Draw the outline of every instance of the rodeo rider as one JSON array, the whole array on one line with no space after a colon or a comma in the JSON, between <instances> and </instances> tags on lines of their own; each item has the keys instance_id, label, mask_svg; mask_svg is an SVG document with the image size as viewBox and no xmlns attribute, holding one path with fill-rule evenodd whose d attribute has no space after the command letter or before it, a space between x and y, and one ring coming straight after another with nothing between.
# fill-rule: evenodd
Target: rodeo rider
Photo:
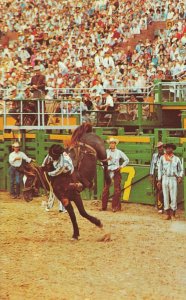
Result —
<instances>
[{"instance_id":1,"label":"rodeo rider","mask_svg":"<svg viewBox=\"0 0 186 300\"><path fill-rule=\"evenodd\" d=\"M62 173L67 175L65 176L70 176L71 178L71 182L69 185L69 187L65 187L65 188L70 189L76 189L77 191L81 191L82 189L82 185L81 183L77 181L74 171L74 167L72 161L70 157L60 145L52 145L49 150L49 152L45 158L42 164L42 166L46 166L46 165L51 163L54 169L53 171L48 172L48 175L52 177L51 178L59 175ZM59 208L59 212L66 212L66 210L60 200Z\"/></svg>"}]
</instances>

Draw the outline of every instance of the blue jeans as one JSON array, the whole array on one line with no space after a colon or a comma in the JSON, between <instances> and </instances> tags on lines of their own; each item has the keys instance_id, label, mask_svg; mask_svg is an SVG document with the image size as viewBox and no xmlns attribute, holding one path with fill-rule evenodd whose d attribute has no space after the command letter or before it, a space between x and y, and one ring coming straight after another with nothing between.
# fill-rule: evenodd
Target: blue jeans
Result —
<instances>
[{"instance_id":1,"label":"blue jeans","mask_svg":"<svg viewBox=\"0 0 186 300\"><path fill-rule=\"evenodd\" d=\"M21 172L18 172L16 168L12 166L11 165L9 169L10 179L10 193L15 196L21 195L20 194L20 188L22 177L20 173Z\"/></svg>"}]
</instances>

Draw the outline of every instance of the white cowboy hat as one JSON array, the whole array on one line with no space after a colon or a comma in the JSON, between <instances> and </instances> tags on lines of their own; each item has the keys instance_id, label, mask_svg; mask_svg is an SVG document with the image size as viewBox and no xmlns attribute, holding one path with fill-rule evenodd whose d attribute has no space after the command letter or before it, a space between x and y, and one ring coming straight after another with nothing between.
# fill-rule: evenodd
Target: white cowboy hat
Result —
<instances>
[{"instance_id":1,"label":"white cowboy hat","mask_svg":"<svg viewBox=\"0 0 186 300\"><path fill-rule=\"evenodd\" d=\"M16 86L12 86L10 89L10 92L12 92L16 90L17 89Z\"/></svg>"},{"instance_id":2,"label":"white cowboy hat","mask_svg":"<svg viewBox=\"0 0 186 300\"><path fill-rule=\"evenodd\" d=\"M164 144L162 142L158 142L156 146L156 148L162 147Z\"/></svg>"},{"instance_id":3,"label":"white cowboy hat","mask_svg":"<svg viewBox=\"0 0 186 300\"><path fill-rule=\"evenodd\" d=\"M16 148L20 147L19 143L18 142L14 142L12 145L12 147L18 147Z\"/></svg>"},{"instance_id":4,"label":"white cowboy hat","mask_svg":"<svg viewBox=\"0 0 186 300\"><path fill-rule=\"evenodd\" d=\"M116 146L119 142L119 140L115 138L112 137L108 139L107 142L107 143L111 144L109 143L116 143Z\"/></svg>"},{"instance_id":5,"label":"white cowboy hat","mask_svg":"<svg viewBox=\"0 0 186 300\"><path fill-rule=\"evenodd\" d=\"M80 99L81 101L82 97L80 96L76 96L76 99L79 100Z\"/></svg>"},{"instance_id":6,"label":"white cowboy hat","mask_svg":"<svg viewBox=\"0 0 186 300\"><path fill-rule=\"evenodd\" d=\"M36 71L40 70L40 67L38 65L34 67L34 71Z\"/></svg>"}]
</instances>

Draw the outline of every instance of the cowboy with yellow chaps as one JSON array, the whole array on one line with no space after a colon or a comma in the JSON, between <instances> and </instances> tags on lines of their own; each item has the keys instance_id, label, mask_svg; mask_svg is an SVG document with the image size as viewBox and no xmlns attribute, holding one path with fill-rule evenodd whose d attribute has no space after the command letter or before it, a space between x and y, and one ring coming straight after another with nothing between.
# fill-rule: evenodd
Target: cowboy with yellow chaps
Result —
<instances>
[{"instance_id":1,"label":"cowboy with yellow chaps","mask_svg":"<svg viewBox=\"0 0 186 300\"><path fill-rule=\"evenodd\" d=\"M163 193L161 188L160 190L157 186L158 178L158 168L161 156L165 153L164 152L163 143L162 142L158 142L156 147L158 151L158 152L153 154L150 167L150 174L152 182L153 182L155 194L156 194L156 205L159 213L163 213Z\"/></svg>"},{"instance_id":2,"label":"cowboy with yellow chaps","mask_svg":"<svg viewBox=\"0 0 186 300\"><path fill-rule=\"evenodd\" d=\"M114 185L114 195L112 201L112 210L113 212L120 211L121 209L120 196L121 198L121 176L120 169L124 167L129 163L129 159L128 158L121 150L117 149L116 145L120 142L116 139L112 138L106 141L109 143L109 149L106 150L107 154L108 165L108 169L110 174L110 178L113 179ZM109 189L111 185L112 184L107 184L105 183L102 196L102 210L107 210L107 206L109 197ZM123 160L123 162L120 166L120 160Z\"/></svg>"},{"instance_id":3,"label":"cowboy with yellow chaps","mask_svg":"<svg viewBox=\"0 0 186 300\"><path fill-rule=\"evenodd\" d=\"M162 188L163 192L164 204L164 209L166 212L166 220L175 219L176 212L177 208L177 194L178 184L181 183L183 175L183 168L180 159L173 153L176 148L175 144L169 143L164 146L165 150L165 154L161 156L159 165L158 170L158 188ZM169 200L169 196L170 198L170 203Z\"/></svg>"}]
</instances>

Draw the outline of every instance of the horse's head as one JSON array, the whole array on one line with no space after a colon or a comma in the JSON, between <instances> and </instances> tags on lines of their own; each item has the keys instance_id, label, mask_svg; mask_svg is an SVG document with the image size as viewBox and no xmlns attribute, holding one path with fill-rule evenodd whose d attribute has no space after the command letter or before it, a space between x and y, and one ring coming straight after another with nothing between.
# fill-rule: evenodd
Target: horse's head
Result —
<instances>
[{"instance_id":1,"label":"horse's head","mask_svg":"<svg viewBox=\"0 0 186 300\"><path fill-rule=\"evenodd\" d=\"M35 163L26 163L19 168L19 171L24 174L23 180L24 184L23 195L24 199L28 202L34 199L32 197L37 195L39 191L39 187L41 186L41 182L40 177L42 173L42 169L34 164Z\"/></svg>"}]
</instances>

